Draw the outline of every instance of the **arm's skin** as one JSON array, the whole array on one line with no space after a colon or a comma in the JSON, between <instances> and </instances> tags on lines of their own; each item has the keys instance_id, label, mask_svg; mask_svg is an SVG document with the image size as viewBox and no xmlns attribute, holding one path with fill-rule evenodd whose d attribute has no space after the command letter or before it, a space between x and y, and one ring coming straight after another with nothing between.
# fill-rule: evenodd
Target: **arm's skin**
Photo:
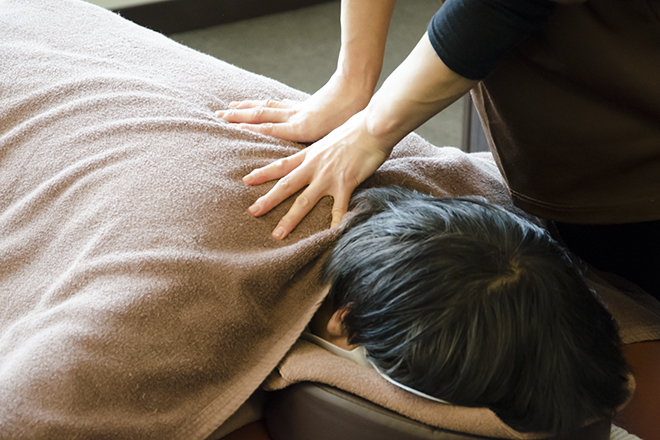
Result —
<instances>
[{"instance_id":1,"label":"arm's skin","mask_svg":"<svg viewBox=\"0 0 660 440\"><path fill-rule=\"evenodd\" d=\"M368 106L316 143L294 155L253 171L244 178L245 183L253 185L280 178L279 182L264 196L257 200L248 210L254 216L261 216L302 188L308 186L281 220L273 233L273 237L281 239L287 236L291 231L323 196L329 195L334 198L332 213L332 226L338 224L348 208L348 203L353 190L368 177L386 160L395 144L429 118L449 105L472 88L476 81L466 79L449 70L436 54L425 34L405 61L396 69L370 101Z\"/></svg>"},{"instance_id":2,"label":"arm's skin","mask_svg":"<svg viewBox=\"0 0 660 440\"><path fill-rule=\"evenodd\" d=\"M347 211L348 201L353 190L385 161L397 141L469 90L476 83L451 71L438 57L425 36L411 54L370 101L382 64L384 47L395 0L342 0L342 44L337 70L325 86L303 103L288 101L253 101L232 103L229 110L217 112L218 116L245 129L280 138L302 142L320 141L291 157L254 171L244 178L245 183L254 185L278 178L283 178L272 190L249 208L251 215L262 215L297 191L309 185L274 231L273 237L285 238L320 198L326 195L333 195L332 226L336 225ZM581 3L587 0L553 0L559 3ZM360 112L368 102L370 106Z\"/></svg>"},{"instance_id":3,"label":"arm's skin","mask_svg":"<svg viewBox=\"0 0 660 440\"><path fill-rule=\"evenodd\" d=\"M341 6L341 46L337 68L328 82L310 98L303 102L273 100L236 102L230 104L231 109L215 113L230 123L241 123L240 127L279 138L301 142L311 142L319 140L366 106L374 91L381 72L387 35L396 0L343 0Z\"/></svg>"}]
</instances>

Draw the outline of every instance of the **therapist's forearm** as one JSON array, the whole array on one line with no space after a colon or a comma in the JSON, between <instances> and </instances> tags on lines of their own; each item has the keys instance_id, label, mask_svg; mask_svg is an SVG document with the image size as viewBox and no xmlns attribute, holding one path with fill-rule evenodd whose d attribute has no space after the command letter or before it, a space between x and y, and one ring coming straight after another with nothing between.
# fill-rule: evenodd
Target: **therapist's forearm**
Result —
<instances>
[{"instance_id":1,"label":"therapist's forearm","mask_svg":"<svg viewBox=\"0 0 660 440\"><path fill-rule=\"evenodd\" d=\"M478 81L467 79L450 70L441 60L432 47L427 35L424 35L418 44L406 59L387 79L383 85L373 97L365 110L367 128L372 136L383 144L392 146L408 134L469 91Z\"/></svg>"},{"instance_id":2,"label":"therapist's forearm","mask_svg":"<svg viewBox=\"0 0 660 440\"><path fill-rule=\"evenodd\" d=\"M370 97L375 89L382 67L386 40L393 11L396 0L342 0L341 9L341 44L337 72L344 80L361 89Z\"/></svg>"}]
</instances>

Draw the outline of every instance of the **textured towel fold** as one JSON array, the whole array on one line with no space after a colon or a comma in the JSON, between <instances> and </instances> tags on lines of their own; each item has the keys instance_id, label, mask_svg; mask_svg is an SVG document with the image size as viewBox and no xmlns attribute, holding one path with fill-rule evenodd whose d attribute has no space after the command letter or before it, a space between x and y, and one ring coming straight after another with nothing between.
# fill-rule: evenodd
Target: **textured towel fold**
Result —
<instances>
[{"instance_id":1,"label":"textured towel fold","mask_svg":"<svg viewBox=\"0 0 660 440\"><path fill-rule=\"evenodd\" d=\"M236 99L303 98L303 94L274 81L244 71L184 47L95 6L73 0L0 0L0 211L0 438L116 438L203 439L229 417L273 370L291 348L324 295L319 282L320 263L338 235L336 229L329 229L331 203L324 199L285 241L272 240L270 232L292 203L291 199L258 220L246 213L247 207L274 184L247 187L240 179L251 170L297 151L302 146L234 129L212 114ZM413 134L398 145L392 157L365 186L397 184L438 195L480 194L496 202L512 207L496 167L488 155L471 156L454 149L437 149ZM469 433L472 425L484 433L510 432L495 416L475 421L472 410L456 408L455 418ZM657 316L649 315L646 337L660 337ZM442 416L426 422L444 427Z\"/></svg>"}]
</instances>

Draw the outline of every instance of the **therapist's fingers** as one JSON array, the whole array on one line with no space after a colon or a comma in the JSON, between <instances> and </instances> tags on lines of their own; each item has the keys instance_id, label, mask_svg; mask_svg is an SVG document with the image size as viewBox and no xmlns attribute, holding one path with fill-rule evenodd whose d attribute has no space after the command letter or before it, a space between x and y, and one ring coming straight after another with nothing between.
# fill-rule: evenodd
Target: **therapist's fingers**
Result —
<instances>
[{"instance_id":1,"label":"therapist's fingers","mask_svg":"<svg viewBox=\"0 0 660 440\"><path fill-rule=\"evenodd\" d=\"M332 211L332 228L341 222L341 220L348 210L348 202L352 193L352 189L345 189L334 194L325 191L311 183L296 199L287 213L278 223L272 234L274 238L281 239L285 238L303 219L307 215L323 196L328 195L332 195L334 199Z\"/></svg>"},{"instance_id":2,"label":"therapist's fingers","mask_svg":"<svg viewBox=\"0 0 660 440\"><path fill-rule=\"evenodd\" d=\"M252 124L275 123L285 122L297 112L293 109L287 108L253 107L255 108L235 109L221 110L216 112L215 115L231 123L245 123Z\"/></svg>"},{"instance_id":3,"label":"therapist's fingers","mask_svg":"<svg viewBox=\"0 0 660 440\"><path fill-rule=\"evenodd\" d=\"M310 186L298 196L287 213L278 223L278 224L272 233L272 236L277 239L283 239L295 228L317 203L321 196L312 186Z\"/></svg>"},{"instance_id":4,"label":"therapist's fingers","mask_svg":"<svg viewBox=\"0 0 660 440\"><path fill-rule=\"evenodd\" d=\"M248 208L248 212L255 217L263 215L306 186L310 183L310 179L303 173L294 171L281 178L269 192L255 201L253 205ZM307 207L307 211L314 205L308 207L305 202L313 199L314 191L308 189L307 194L297 203L295 211ZM287 234L296 225L292 225L290 229L288 228Z\"/></svg>"},{"instance_id":5,"label":"therapist's fingers","mask_svg":"<svg viewBox=\"0 0 660 440\"><path fill-rule=\"evenodd\" d=\"M284 108L288 108L298 103L298 101L294 101L286 99L284 100L277 100L269 99L267 100L256 100L234 101L229 104L229 108L230 107L238 109L243 109L257 107Z\"/></svg>"},{"instance_id":6,"label":"therapist's fingers","mask_svg":"<svg viewBox=\"0 0 660 440\"><path fill-rule=\"evenodd\" d=\"M243 182L249 185L257 185L272 180L278 179L290 173L294 170L304 161L306 152L307 151L304 150L287 157L275 161L263 167L254 170L242 178Z\"/></svg>"},{"instance_id":7,"label":"therapist's fingers","mask_svg":"<svg viewBox=\"0 0 660 440\"><path fill-rule=\"evenodd\" d=\"M300 142L306 141L306 139L300 135L300 125L295 123L288 122L276 123L267 122L265 123L257 123L253 124L247 123L241 123L235 126L241 129L255 132L267 136L288 140Z\"/></svg>"},{"instance_id":8,"label":"therapist's fingers","mask_svg":"<svg viewBox=\"0 0 660 440\"><path fill-rule=\"evenodd\" d=\"M349 202L352 194L353 190L345 190L339 192L333 196L334 200L333 200L331 228L337 226L341 221L343 217L348 211Z\"/></svg>"}]
</instances>

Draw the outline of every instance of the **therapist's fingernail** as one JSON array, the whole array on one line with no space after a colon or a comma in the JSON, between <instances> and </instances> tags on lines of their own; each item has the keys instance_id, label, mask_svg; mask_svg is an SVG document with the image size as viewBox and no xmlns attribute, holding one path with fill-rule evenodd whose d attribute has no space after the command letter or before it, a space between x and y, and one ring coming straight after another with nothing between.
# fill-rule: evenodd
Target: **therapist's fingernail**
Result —
<instances>
[{"instance_id":1,"label":"therapist's fingernail","mask_svg":"<svg viewBox=\"0 0 660 440\"><path fill-rule=\"evenodd\" d=\"M254 204L248 208L248 212L253 216L258 214L260 210L260 205L259 205L255 203L256 204Z\"/></svg>"},{"instance_id":2,"label":"therapist's fingernail","mask_svg":"<svg viewBox=\"0 0 660 440\"><path fill-rule=\"evenodd\" d=\"M250 184L254 179L254 175L253 175L250 173L242 178L242 181L247 184Z\"/></svg>"},{"instance_id":3,"label":"therapist's fingernail","mask_svg":"<svg viewBox=\"0 0 660 440\"><path fill-rule=\"evenodd\" d=\"M235 101L233 101L229 103L230 108L231 107L235 107L239 105L239 102Z\"/></svg>"},{"instance_id":4,"label":"therapist's fingernail","mask_svg":"<svg viewBox=\"0 0 660 440\"><path fill-rule=\"evenodd\" d=\"M272 234L273 237L277 239L281 239L284 238L285 234L285 229L279 225Z\"/></svg>"}]
</instances>

